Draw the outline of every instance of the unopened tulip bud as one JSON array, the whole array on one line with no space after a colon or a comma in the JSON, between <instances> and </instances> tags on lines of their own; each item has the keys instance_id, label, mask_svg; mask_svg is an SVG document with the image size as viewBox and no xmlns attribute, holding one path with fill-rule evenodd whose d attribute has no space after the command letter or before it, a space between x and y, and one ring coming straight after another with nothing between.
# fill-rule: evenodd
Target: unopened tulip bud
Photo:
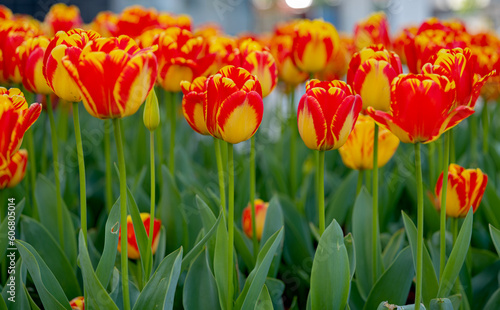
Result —
<instances>
[{"instance_id":1,"label":"unopened tulip bud","mask_svg":"<svg viewBox=\"0 0 500 310\"><path fill-rule=\"evenodd\" d=\"M153 131L157 129L160 123L160 114L158 100L154 88L150 92L146 99L146 102L143 115L143 120L144 124L148 130Z\"/></svg>"},{"instance_id":2,"label":"unopened tulip bud","mask_svg":"<svg viewBox=\"0 0 500 310\"><path fill-rule=\"evenodd\" d=\"M256 231L257 238L260 242L262 235L263 231L265 222L268 205L269 204L260 199L256 199L254 202L255 206ZM250 238L254 237L253 236L252 225L251 206L249 202L249 205L244 209L242 217L242 225L244 233Z\"/></svg>"}]
</instances>

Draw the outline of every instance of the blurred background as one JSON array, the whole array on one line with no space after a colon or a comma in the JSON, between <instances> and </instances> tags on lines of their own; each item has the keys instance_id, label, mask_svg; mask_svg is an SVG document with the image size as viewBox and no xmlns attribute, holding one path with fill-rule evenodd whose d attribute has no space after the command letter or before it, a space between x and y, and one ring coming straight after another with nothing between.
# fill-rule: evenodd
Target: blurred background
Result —
<instances>
[{"instance_id":1,"label":"blurred background","mask_svg":"<svg viewBox=\"0 0 500 310\"><path fill-rule=\"evenodd\" d=\"M60 2L77 5L80 9L84 22L90 22L98 12L105 10L119 12L126 7L140 2L141 5L175 13L183 13L191 15L194 26L209 22L215 22L221 25L227 33L233 35L243 31L259 32L270 31L277 21L286 20L296 17L321 18L334 24L339 31L351 32L356 21L367 16L372 11L384 11L388 18L393 33L404 26L414 23L421 23L426 17L435 16L443 19L458 18L464 20L470 32L475 32L488 29L500 30L500 0L141 0L0 0L0 4L4 4L15 13L27 13L42 21L53 4Z\"/></svg>"}]
</instances>

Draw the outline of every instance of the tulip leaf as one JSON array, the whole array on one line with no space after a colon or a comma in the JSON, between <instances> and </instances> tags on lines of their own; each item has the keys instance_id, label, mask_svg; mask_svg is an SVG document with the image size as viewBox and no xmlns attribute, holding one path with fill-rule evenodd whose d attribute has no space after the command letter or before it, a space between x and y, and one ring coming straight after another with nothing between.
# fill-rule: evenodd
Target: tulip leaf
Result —
<instances>
[{"instance_id":1,"label":"tulip leaf","mask_svg":"<svg viewBox=\"0 0 500 310\"><path fill-rule=\"evenodd\" d=\"M267 288L273 304L273 309L278 310L284 310L283 299L283 295L285 288L285 284L280 280L273 278L269 278L269 276L266 280L265 285Z\"/></svg>"},{"instance_id":2,"label":"tulip leaf","mask_svg":"<svg viewBox=\"0 0 500 310\"><path fill-rule=\"evenodd\" d=\"M430 310L454 310L452 302L447 298L435 298L430 301L430 307L429 305Z\"/></svg>"},{"instance_id":3,"label":"tulip leaf","mask_svg":"<svg viewBox=\"0 0 500 310\"><path fill-rule=\"evenodd\" d=\"M6 270L7 272L6 281L0 296L1 301L5 302L6 309L13 310L21 310L30 309L30 301L31 297L27 292L25 288L26 277L27 275L26 269L21 258L19 258L15 264L15 268ZM11 287L12 281L15 282L13 286L14 290L12 292ZM8 262L10 262L10 257L6 257ZM11 275L14 276L14 280L10 278ZM12 253L10 250L8 254ZM1 304L0 305L0 309L2 309ZM16 255L16 258L20 255ZM14 297L14 299L8 299Z\"/></svg>"},{"instance_id":4,"label":"tulip leaf","mask_svg":"<svg viewBox=\"0 0 500 310\"><path fill-rule=\"evenodd\" d=\"M497 289L489 299L483 309L486 310L496 310L500 309L500 288L498 289Z\"/></svg>"},{"instance_id":5,"label":"tulip leaf","mask_svg":"<svg viewBox=\"0 0 500 310\"><path fill-rule=\"evenodd\" d=\"M346 248L348 254L349 260L350 280L352 281L355 272L356 264L356 260L355 245L354 240L351 233L348 233L344 238L344 244Z\"/></svg>"},{"instance_id":6,"label":"tulip leaf","mask_svg":"<svg viewBox=\"0 0 500 310\"><path fill-rule=\"evenodd\" d=\"M403 304L406 300L413 280L414 272L412 265L412 254L410 248L407 247L401 251L394 261L379 278L375 284L368 297L363 309L368 310L377 308L381 300L386 300L392 304Z\"/></svg>"},{"instance_id":7,"label":"tulip leaf","mask_svg":"<svg viewBox=\"0 0 500 310\"><path fill-rule=\"evenodd\" d=\"M313 262L311 274L311 281L310 296L312 309L336 309L343 310L347 304L350 287L350 264L347 250L344 243L344 237L342 229L334 219L324 232L320 239Z\"/></svg>"},{"instance_id":8,"label":"tulip leaf","mask_svg":"<svg viewBox=\"0 0 500 310\"><path fill-rule=\"evenodd\" d=\"M326 207L326 221L330 222L334 219L338 221L341 225L345 220L350 209L354 204L356 197L356 186L358 171L351 171L342 181L340 185L335 191L332 198L329 201Z\"/></svg>"},{"instance_id":9,"label":"tulip leaf","mask_svg":"<svg viewBox=\"0 0 500 310\"><path fill-rule=\"evenodd\" d=\"M270 266L278 248L282 241L284 233L283 228L280 229L269 238L260 251L257 257L257 260L254 268L246 280L242 292L236 301L235 308L237 310L248 310L253 308L258 297L265 283L267 274L268 274Z\"/></svg>"},{"instance_id":10,"label":"tulip leaf","mask_svg":"<svg viewBox=\"0 0 500 310\"><path fill-rule=\"evenodd\" d=\"M104 248L98 265L96 269L96 275L103 287L107 287L112 275L113 269L116 259L117 247L119 240L120 218L120 198L115 203L110 212L105 226L105 233Z\"/></svg>"},{"instance_id":11,"label":"tulip leaf","mask_svg":"<svg viewBox=\"0 0 500 310\"><path fill-rule=\"evenodd\" d=\"M194 259L187 273L183 290L183 305L185 310L194 310L211 309L216 310L220 308L217 291L217 286L215 280L208 263L208 251L203 251Z\"/></svg>"},{"instance_id":12,"label":"tulip leaf","mask_svg":"<svg viewBox=\"0 0 500 310\"><path fill-rule=\"evenodd\" d=\"M500 254L500 230L496 228L490 224L489 227L491 237L496 250L499 256Z\"/></svg>"},{"instance_id":13,"label":"tulip leaf","mask_svg":"<svg viewBox=\"0 0 500 310\"><path fill-rule=\"evenodd\" d=\"M196 203L202 223L203 227L205 231L210 231L214 224L216 220L216 218L211 208L206 204L204 200L197 195L196 198ZM209 255L209 262L210 262L209 266L213 266L213 261L216 241L215 238L210 238L207 242L207 247Z\"/></svg>"},{"instance_id":14,"label":"tulip leaf","mask_svg":"<svg viewBox=\"0 0 500 310\"><path fill-rule=\"evenodd\" d=\"M387 268L393 261L403 246L405 234L404 233L404 229L400 229L395 233L392 236L389 240L388 244L386 245L382 255L383 262L385 267Z\"/></svg>"},{"instance_id":15,"label":"tulip leaf","mask_svg":"<svg viewBox=\"0 0 500 310\"><path fill-rule=\"evenodd\" d=\"M447 297L452 289L462 267L469 249L472 231L473 217L472 207L468 213L463 223L457 238L445 267L441 278L437 297Z\"/></svg>"},{"instance_id":16,"label":"tulip leaf","mask_svg":"<svg viewBox=\"0 0 500 310\"><path fill-rule=\"evenodd\" d=\"M255 265L255 260L250 249L252 248L252 242L240 229L235 226L234 232L235 240L235 247L239 255L248 269L252 269Z\"/></svg>"},{"instance_id":17,"label":"tulip leaf","mask_svg":"<svg viewBox=\"0 0 500 310\"><path fill-rule=\"evenodd\" d=\"M26 216L21 216L21 230L24 235L24 240L31 245L45 262L56 278L63 289L67 297L70 298L81 295L81 290L76 275L76 271L70 264L59 245L45 228L38 222Z\"/></svg>"},{"instance_id":18,"label":"tulip leaf","mask_svg":"<svg viewBox=\"0 0 500 310\"><path fill-rule=\"evenodd\" d=\"M59 283L46 264L32 246L25 242L20 240L16 240L16 244L20 255L30 274L45 309L57 310L64 309L70 310L71 308L68 300L66 297L64 292Z\"/></svg>"},{"instance_id":19,"label":"tulip leaf","mask_svg":"<svg viewBox=\"0 0 500 310\"><path fill-rule=\"evenodd\" d=\"M8 221L9 221L7 215L2 221L0 225L0 257L4 257L5 253L7 250L9 241L10 241L8 237L8 226L9 228ZM15 225L17 226L20 217L24 208L25 204L25 199L23 199L16 205L15 218Z\"/></svg>"},{"instance_id":20,"label":"tulip leaf","mask_svg":"<svg viewBox=\"0 0 500 310\"><path fill-rule=\"evenodd\" d=\"M228 233L226 227L225 220L223 221L224 225L218 225L216 238L216 242L213 265L214 274L217 286L218 293L220 305L222 310L227 309L227 294L229 285L233 285L233 283L229 284L228 281L228 275L229 271L228 264Z\"/></svg>"},{"instance_id":21,"label":"tulip leaf","mask_svg":"<svg viewBox=\"0 0 500 310\"><path fill-rule=\"evenodd\" d=\"M161 262L165 257L166 247L166 230L165 228L162 224L161 227L159 234L159 238L158 245L156 252L154 256L153 271L157 269L157 268Z\"/></svg>"},{"instance_id":22,"label":"tulip leaf","mask_svg":"<svg viewBox=\"0 0 500 310\"><path fill-rule=\"evenodd\" d=\"M270 200L268 208L266 212L265 224L263 228L262 237L260 241L261 250L267 240L275 233L281 229L284 225L283 215L279 201L276 196ZM269 272L268 276L274 279L277 275L279 266L280 265L283 247L283 241L279 246L273 259Z\"/></svg>"},{"instance_id":23,"label":"tulip leaf","mask_svg":"<svg viewBox=\"0 0 500 310\"><path fill-rule=\"evenodd\" d=\"M149 309L160 309L169 310L173 308L174 298L176 288L181 270L183 250L181 247L164 258L162 262L151 278L147 283L143 290L140 294L133 308L134 310Z\"/></svg>"},{"instance_id":24,"label":"tulip leaf","mask_svg":"<svg viewBox=\"0 0 500 310\"><path fill-rule=\"evenodd\" d=\"M438 283L436 272L433 265L432 260L427 249L424 242L423 247L423 266L422 285L425 289L423 291L422 297L424 304L428 306L430 304L430 300L436 297L439 288ZM417 229L413 222L405 212L402 212L403 219L406 233L411 249L413 258L413 262L414 270L416 270L417 242Z\"/></svg>"},{"instance_id":25,"label":"tulip leaf","mask_svg":"<svg viewBox=\"0 0 500 310\"><path fill-rule=\"evenodd\" d=\"M86 303L85 307L89 309L118 310L118 308L99 280L94 271L83 236L83 232L80 230L79 237L79 259L86 295Z\"/></svg>"},{"instance_id":26,"label":"tulip leaf","mask_svg":"<svg viewBox=\"0 0 500 310\"><path fill-rule=\"evenodd\" d=\"M262 288L261 292L254 307L255 310L273 310L273 304L268 289L266 285L265 284Z\"/></svg>"}]
</instances>

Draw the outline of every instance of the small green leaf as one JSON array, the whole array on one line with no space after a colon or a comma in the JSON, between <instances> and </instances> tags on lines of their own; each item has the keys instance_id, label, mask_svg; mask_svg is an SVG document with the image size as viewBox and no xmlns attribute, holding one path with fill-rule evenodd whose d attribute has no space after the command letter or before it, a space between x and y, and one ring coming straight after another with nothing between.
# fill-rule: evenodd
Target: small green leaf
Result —
<instances>
[{"instance_id":1,"label":"small green leaf","mask_svg":"<svg viewBox=\"0 0 500 310\"><path fill-rule=\"evenodd\" d=\"M249 270L255 267L255 260L250 249L252 248L252 242L239 228L235 226L234 232L235 242L235 247L237 252Z\"/></svg>"},{"instance_id":2,"label":"small green leaf","mask_svg":"<svg viewBox=\"0 0 500 310\"><path fill-rule=\"evenodd\" d=\"M146 268L146 259L150 260L149 264L152 264L151 249L148 249L148 236L144 224L141 219L140 212L133 196L129 188L127 186L127 202L128 210L131 216L133 224L136 240L141 258L140 261L142 267L143 275Z\"/></svg>"},{"instance_id":3,"label":"small green leaf","mask_svg":"<svg viewBox=\"0 0 500 310\"><path fill-rule=\"evenodd\" d=\"M220 305L222 310L227 309L227 294L229 285L233 285L233 283L229 284L228 281L228 234L226 227L225 220L223 225L218 225L217 233L216 238L216 244L215 249L213 267L215 279L216 280L219 299Z\"/></svg>"},{"instance_id":4,"label":"small green leaf","mask_svg":"<svg viewBox=\"0 0 500 310\"><path fill-rule=\"evenodd\" d=\"M103 287L107 287L111 277L116 258L117 248L119 238L120 220L120 198L115 203L110 212L105 226L105 234L104 247L102 255L96 270L96 275Z\"/></svg>"},{"instance_id":5,"label":"small green leaf","mask_svg":"<svg viewBox=\"0 0 500 310\"><path fill-rule=\"evenodd\" d=\"M387 268L393 261L403 246L405 233L404 235L404 229L401 229L392 235L388 243L383 252L382 257L384 265Z\"/></svg>"},{"instance_id":6,"label":"small green leaf","mask_svg":"<svg viewBox=\"0 0 500 310\"><path fill-rule=\"evenodd\" d=\"M266 213L266 217L261 240L260 241L260 248L262 248L267 240L275 233L281 229L284 225L283 215L279 201L276 196L270 200L268 208ZM278 248L272 262L269 272L268 276L274 278L277 276L279 266L280 266L282 251L283 247L283 243L281 243Z\"/></svg>"},{"instance_id":7,"label":"small green leaf","mask_svg":"<svg viewBox=\"0 0 500 310\"><path fill-rule=\"evenodd\" d=\"M500 288L498 289L497 289L489 299L484 308L484 310L496 310L500 309Z\"/></svg>"},{"instance_id":8,"label":"small green leaf","mask_svg":"<svg viewBox=\"0 0 500 310\"><path fill-rule=\"evenodd\" d=\"M348 233L344 238L344 244L346 248L348 254L349 260L349 264L350 276L351 282L352 280L355 272L356 264L356 257L354 239L351 233Z\"/></svg>"},{"instance_id":9,"label":"small green leaf","mask_svg":"<svg viewBox=\"0 0 500 310\"><path fill-rule=\"evenodd\" d=\"M451 301L449 299L445 298L435 298L437 299L432 299L430 302L430 310L453 310L453 305Z\"/></svg>"},{"instance_id":10,"label":"small green leaf","mask_svg":"<svg viewBox=\"0 0 500 310\"><path fill-rule=\"evenodd\" d=\"M261 292L257 301L254 308L256 310L273 310L273 304L268 290L265 284L262 288Z\"/></svg>"},{"instance_id":11,"label":"small green leaf","mask_svg":"<svg viewBox=\"0 0 500 310\"><path fill-rule=\"evenodd\" d=\"M217 291L217 286L213 275L208 264L207 252L203 251L194 259L187 273L183 290L183 305L185 310L196 310L211 309L216 310L220 308Z\"/></svg>"},{"instance_id":12,"label":"small green leaf","mask_svg":"<svg viewBox=\"0 0 500 310\"><path fill-rule=\"evenodd\" d=\"M497 250L497 252L500 256L500 230L496 228L490 224L489 227L491 237L496 250Z\"/></svg>"}]
</instances>

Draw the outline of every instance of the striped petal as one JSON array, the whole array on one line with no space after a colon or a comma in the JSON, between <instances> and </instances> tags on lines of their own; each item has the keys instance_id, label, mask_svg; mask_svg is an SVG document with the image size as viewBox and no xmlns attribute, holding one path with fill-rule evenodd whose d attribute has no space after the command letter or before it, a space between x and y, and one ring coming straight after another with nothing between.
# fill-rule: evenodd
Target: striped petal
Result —
<instances>
[{"instance_id":1,"label":"striped petal","mask_svg":"<svg viewBox=\"0 0 500 310\"><path fill-rule=\"evenodd\" d=\"M327 134L327 124L325 116L317 98L306 93L301 99L298 106L297 117L298 130L301 137L307 147L314 150L323 150ZM327 92L323 89L319 89L318 92Z\"/></svg>"}]
</instances>

